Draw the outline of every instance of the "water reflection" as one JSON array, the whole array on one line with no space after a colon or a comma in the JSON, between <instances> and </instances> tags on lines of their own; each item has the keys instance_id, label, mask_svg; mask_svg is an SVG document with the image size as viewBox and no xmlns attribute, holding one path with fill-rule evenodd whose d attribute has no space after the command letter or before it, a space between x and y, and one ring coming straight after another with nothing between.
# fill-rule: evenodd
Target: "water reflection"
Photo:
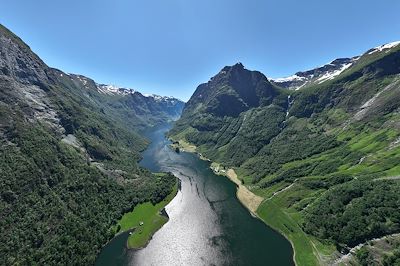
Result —
<instances>
[{"instance_id":1,"label":"water reflection","mask_svg":"<svg viewBox=\"0 0 400 266\"><path fill-rule=\"evenodd\" d=\"M152 143L144 153L141 165L153 171L169 171L176 175L181 181L181 189L176 196L166 208L170 219L154 236L146 248L138 251L129 251L125 253L126 259L122 264L135 265L293 265L291 247L287 240L260 221L252 217L236 198L236 186L224 177L214 175L209 168L209 163L201 160L193 154L185 153L176 153L168 147L168 141L164 138L164 134L170 126L166 125L148 133Z\"/></svg>"}]
</instances>

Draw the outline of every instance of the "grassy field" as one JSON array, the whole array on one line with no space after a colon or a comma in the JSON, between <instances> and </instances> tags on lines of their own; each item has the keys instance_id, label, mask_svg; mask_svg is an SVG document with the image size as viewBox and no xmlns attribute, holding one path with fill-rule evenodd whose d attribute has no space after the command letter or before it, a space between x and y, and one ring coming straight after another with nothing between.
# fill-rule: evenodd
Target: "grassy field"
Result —
<instances>
[{"instance_id":1,"label":"grassy field","mask_svg":"<svg viewBox=\"0 0 400 266\"><path fill-rule=\"evenodd\" d=\"M181 139L177 142L179 143L175 143L171 144L171 147L174 149L178 148L182 151L191 152L195 152L197 147L189 143L182 139Z\"/></svg>"},{"instance_id":2,"label":"grassy field","mask_svg":"<svg viewBox=\"0 0 400 266\"><path fill-rule=\"evenodd\" d=\"M169 136L170 140L175 143L171 144L171 146L173 149L178 148L182 151L191 152L196 152L197 147L191 143L187 142L185 136L187 133L192 131L195 129L188 129L183 132L179 134L173 136Z\"/></svg>"},{"instance_id":3,"label":"grassy field","mask_svg":"<svg viewBox=\"0 0 400 266\"><path fill-rule=\"evenodd\" d=\"M143 203L136 206L133 211L125 214L120 220L116 226L120 225L120 232L135 228L135 231L129 236L128 241L128 248L141 248L145 246L157 230L159 230L168 220L168 218L162 215L160 215L160 211L174 198L176 194L178 189L178 185L176 184L171 194L167 196L164 200L155 205L150 202ZM143 221L143 225L139 224Z\"/></svg>"},{"instance_id":4,"label":"grassy field","mask_svg":"<svg viewBox=\"0 0 400 266\"><path fill-rule=\"evenodd\" d=\"M327 245L320 242L311 236L306 234L299 225L301 222L301 217L298 212L295 211L288 207L288 200L295 194L299 194L298 197L302 194L308 193L299 187L294 186L289 189L272 197L261 204L257 211L258 216L267 224L285 236L291 242L295 252L294 258L297 265L320 265L327 261L330 255L335 252L335 247L331 245Z\"/></svg>"}]
</instances>

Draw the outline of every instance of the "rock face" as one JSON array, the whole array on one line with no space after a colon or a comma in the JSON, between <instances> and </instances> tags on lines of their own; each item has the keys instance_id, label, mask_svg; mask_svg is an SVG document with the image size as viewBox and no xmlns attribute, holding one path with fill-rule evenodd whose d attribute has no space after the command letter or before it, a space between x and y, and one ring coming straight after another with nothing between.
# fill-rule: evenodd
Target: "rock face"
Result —
<instances>
[{"instance_id":1,"label":"rock face","mask_svg":"<svg viewBox=\"0 0 400 266\"><path fill-rule=\"evenodd\" d=\"M29 47L21 41L21 40L6 29L2 27L0 30L1 34L0 38L1 48L0 73L5 76L11 77L15 80L24 84L29 84L40 85L48 82L47 72L49 69L35 54L31 52Z\"/></svg>"},{"instance_id":2,"label":"rock face","mask_svg":"<svg viewBox=\"0 0 400 266\"><path fill-rule=\"evenodd\" d=\"M25 106L22 111L26 119L30 121L38 120L47 123L62 133L63 129L59 124L59 118L48 95L49 87L52 82L48 74L52 70L44 64L43 61L30 51L30 48L17 37L6 29L0 26L0 94L0 99L3 107L8 107L12 110L14 105ZM11 124L13 121L7 121L6 124Z\"/></svg>"}]
</instances>

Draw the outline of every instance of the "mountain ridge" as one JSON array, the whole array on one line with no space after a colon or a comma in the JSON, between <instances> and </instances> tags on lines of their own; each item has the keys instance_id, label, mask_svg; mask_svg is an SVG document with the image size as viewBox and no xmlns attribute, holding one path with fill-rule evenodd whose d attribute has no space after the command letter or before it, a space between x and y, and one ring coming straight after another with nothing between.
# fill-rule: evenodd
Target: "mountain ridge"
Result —
<instances>
[{"instance_id":1,"label":"mountain ridge","mask_svg":"<svg viewBox=\"0 0 400 266\"><path fill-rule=\"evenodd\" d=\"M312 85L314 83L320 84L326 81L334 78L339 75L348 68L355 64L360 57L367 54L372 54L376 52L379 52L393 48L400 44L400 41L397 41L385 44L370 49L360 55L347 58L339 58L335 59L329 63L315 68L303 71L299 71L289 77L281 78L270 79L270 81L279 86L285 88L296 90L300 89L306 86Z\"/></svg>"}]
</instances>

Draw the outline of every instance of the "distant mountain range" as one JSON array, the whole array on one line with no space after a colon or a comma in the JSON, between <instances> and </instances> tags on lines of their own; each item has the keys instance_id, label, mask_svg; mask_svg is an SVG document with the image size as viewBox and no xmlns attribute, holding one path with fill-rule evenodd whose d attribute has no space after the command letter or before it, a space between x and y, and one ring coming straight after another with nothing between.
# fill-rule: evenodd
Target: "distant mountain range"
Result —
<instances>
[{"instance_id":1,"label":"distant mountain range","mask_svg":"<svg viewBox=\"0 0 400 266\"><path fill-rule=\"evenodd\" d=\"M218 169L234 168L240 180L250 191L263 199L256 212L259 218L286 236L291 242L295 251L295 261L297 265L394 265L400 264L400 184L399 180L400 172L400 41L373 48L360 56L335 60L329 64L312 70L299 72L288 78L270 80L261 72L248 70L241 63L225 67L206 83L199 85L185 107L181 117L170 132L169 137L177 143L196 145L196 152L218 164ZM342 256L350 251L349 256Z\"/></svg>"},{"instance_id":2,"label":"distant mountain range","mask_svg":"<svg viewBox=\"0 0 400 266\"><path fill-rule=\"evenodd\" d=\"M142 124L139 126L142 128L156 125L160 123L177 120L179 118L184 106L184 102L176 98L168 96L163 96L152 94L144 94L137 90L129 88L125 88L112 85L100 84L89 78L81 75L61 73L59 73L61 78L68 77L75 82L79 83L82 88L89 90L96 90L102 97L104 101L108 101L108 105L116 101L121 104L124 103L127 110L135 112L136 119L141 120Z\"/></svg>"}]
</instances>

